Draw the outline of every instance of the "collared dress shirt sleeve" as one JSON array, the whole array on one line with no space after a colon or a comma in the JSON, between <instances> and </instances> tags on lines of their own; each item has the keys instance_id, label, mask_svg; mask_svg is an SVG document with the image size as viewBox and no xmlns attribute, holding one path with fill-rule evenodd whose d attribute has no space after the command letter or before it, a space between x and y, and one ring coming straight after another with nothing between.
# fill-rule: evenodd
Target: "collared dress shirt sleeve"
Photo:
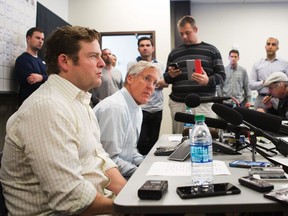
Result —
<instances>
[{"instance_id":1,"label":"collared dress shirt sleeve","mask_svg":"<svg viewBox=\"0 0 288 216\"><path fill-rule=\"evenodd\" d=\"M101 136L101 142L105 150L117 165L122 175L126 177L130 177L136 170L138 165L143 161L143 157L137 150L137 143L139 136L141 128L142 118L142 113L141 109L135 102L128 94L126 89L124 87L116 93L100 102L93 110L94 111L100 126Z\"/></svg>"}]
</instances>

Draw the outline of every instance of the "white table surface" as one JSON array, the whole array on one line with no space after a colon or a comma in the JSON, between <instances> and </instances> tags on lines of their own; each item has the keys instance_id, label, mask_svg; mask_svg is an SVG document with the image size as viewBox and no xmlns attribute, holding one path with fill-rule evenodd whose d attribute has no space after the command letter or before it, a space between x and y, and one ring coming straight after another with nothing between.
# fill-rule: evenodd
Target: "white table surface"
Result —
<instances>
[{"instance_id":1,"label":"white table surface","mask_svg":"<svg viewBox=\"0 0 288 216\"><path fill-rule=\"evenodd\" d=\"M191 185L190 176L147 176L146 173L154 162L162 161L165 162L173 162L166 156L153 156L157 146L170 145L175 145L179 143L175 142L169 142L167 138L173 135L166 134L161 136L158 141L142 163L115 199L113 204L116 212L121 213L160 213L164 214L171 213L210 213L233 212L272 212L283 211L284 215L288 215L288 207L263 197L263 193L260 193L245 187L239 184L238 177L248 176L248 169L244 168L233 168L229 167L228 163L234 160L251 160L251 152L247 149L243 149L244 153L241 155L234 155L214 154L213 159L224 161L229 169L231 175L214 176L214 183L229 182L241 189L241 194L202 198L184 200L179 197L176 192L176 187L184 185ZM140 200L137 195L138 189L143 185L146 180L168 180L168 192L159 200ZM285 183L288 188L288 182L273 182L275 189L279 189L285 186ZM266 160L256 153L256 160L262 161ZM186 160L186 162L190 160L190 158Z\"/></svg>"}]
</instances>

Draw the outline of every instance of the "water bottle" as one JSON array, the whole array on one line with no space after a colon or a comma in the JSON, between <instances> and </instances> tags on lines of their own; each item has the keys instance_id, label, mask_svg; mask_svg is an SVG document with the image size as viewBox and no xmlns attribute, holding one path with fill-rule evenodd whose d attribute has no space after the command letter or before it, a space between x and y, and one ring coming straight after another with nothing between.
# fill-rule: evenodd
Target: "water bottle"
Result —
<instances>
[{"instance_id":1,"label":"water bottle","mask_svg":"<svg viewBox=\"0 0 288 216\"><path fill-rule=\"evenodd\" d=\"M213 159L212 138L209 129L205 123L205 115L195 115L195 124L190 134L190 147L191 165L192 189L194 192L209 191L213 190Z\"/></svg>"},{"instance_id":2,"label":"water bottle","mask_svg":"<svg viewBox=\"0 0 288 216\"><path fill-rule=\"evenodd\" d=\"M192 123L186 123L188 122L184 123L184 129L189 129L187 130L192 129L193 125ZM189 114L193 115L192 110L191 108L187 106L186 109L185 113L188 114Z\"/></svg>"}]
</instances>

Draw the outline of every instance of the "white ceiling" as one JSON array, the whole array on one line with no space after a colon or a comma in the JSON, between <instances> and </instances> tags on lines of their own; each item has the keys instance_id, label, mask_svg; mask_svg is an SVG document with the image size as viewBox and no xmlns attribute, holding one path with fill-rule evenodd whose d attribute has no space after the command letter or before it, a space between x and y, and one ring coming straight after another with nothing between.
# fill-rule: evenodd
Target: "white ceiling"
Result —
<instances>
[{"instance_id":1,"label":"white ceiling","mask_svg":"<svg viewBox=\"0 0 288 216\"><path fill-rule=\"evenodd\" d=\"M287 2L288 4L288 0L190 0L191 4L192 3L280 3ZM184 1L182 0L170 0L173 1ZM188 0L186 0L188 1L190 1Z\"/></svg>"}]
</instances>

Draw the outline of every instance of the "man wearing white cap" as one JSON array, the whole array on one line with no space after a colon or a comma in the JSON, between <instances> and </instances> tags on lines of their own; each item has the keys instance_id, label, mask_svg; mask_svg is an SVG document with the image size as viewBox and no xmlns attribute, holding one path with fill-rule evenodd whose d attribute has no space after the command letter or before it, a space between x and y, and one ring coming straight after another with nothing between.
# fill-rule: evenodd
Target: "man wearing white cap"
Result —
<instances>
[{"instance_id":1,"label":"man wearing white cap","mask_svg":"<svg viewBox=\"0 0 288 216\"><path fill-rule=\"evenodd\" d=\"M282 72L273 72L273 73L269 75L267 79L265 80L264 85L266 88L267 86L269 90L268 94L271 96L265 96L262 101L269 111L269 113L275 114L282 117L284 119L288 119L288 78L286 74Z\"/></svg>"}]
</instances>

